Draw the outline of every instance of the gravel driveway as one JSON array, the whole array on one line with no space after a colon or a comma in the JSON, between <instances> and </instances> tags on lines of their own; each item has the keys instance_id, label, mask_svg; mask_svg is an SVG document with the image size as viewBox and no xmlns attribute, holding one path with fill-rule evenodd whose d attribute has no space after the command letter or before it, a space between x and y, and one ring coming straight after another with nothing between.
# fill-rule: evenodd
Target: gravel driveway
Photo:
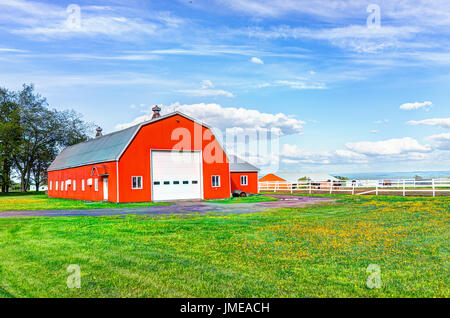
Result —
<instances>
[{"instance_id":1,"label":"gravel driveway","mask_svg":"<svg viewBox=\"0 0 450 318\"><path fill-rule=\"evenodd\" d=\"M333 202L334 199L314 197L283 195L270 195L281 199L278 201L273 201L253 203L225 204L205 202L206 201L178 201L169 206L155 206L128 208L106 209L63 210L18 211L8 211L0 212L0 218L13 217L51 217L74 216L95 216L118 215L160 215L197 213L202 214L210 212L223 213L248 213L263 212L275 208L282 208L286 207L290 208L301 207L310 204L325 202Z\"/></svg>"}]
</instances>

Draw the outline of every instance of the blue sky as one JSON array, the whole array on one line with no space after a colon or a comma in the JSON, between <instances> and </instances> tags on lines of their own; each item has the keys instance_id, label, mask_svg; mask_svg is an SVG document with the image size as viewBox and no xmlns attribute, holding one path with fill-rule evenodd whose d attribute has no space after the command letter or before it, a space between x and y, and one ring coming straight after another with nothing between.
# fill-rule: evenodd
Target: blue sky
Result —
<instances>
[{"instance_id":1,"label":"blue sky","mask_svg":"<svg viewBox=\"0 0 450 318\"><path fill-rule=\"evenodd\" d=\"M106 133L148 118L150 108L156 104L162 105L163 111L180 110L211 124L222 131L228 128L277 128L282 135L279 141L280 163L282 169L333 172L450 170L450 3L446 1L379 1L269 0L92 1L38 1L0 0L0 66L1 86L16 90L24 83L34 83L38 91L46 97L51 107L62 109L72 108L83 114L85 119L103 127ZM374 13L372 3L379 8L380 26L368 17Z\"/></svg>"}]
</instances>

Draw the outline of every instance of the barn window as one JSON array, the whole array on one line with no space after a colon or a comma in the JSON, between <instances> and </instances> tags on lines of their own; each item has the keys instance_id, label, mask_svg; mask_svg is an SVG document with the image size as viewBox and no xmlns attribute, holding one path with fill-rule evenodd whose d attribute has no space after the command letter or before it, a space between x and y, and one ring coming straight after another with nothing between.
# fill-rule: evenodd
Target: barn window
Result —
<instances>
[{"instance_id":1,"label":"barn window","mask_svg":"<svg viewBox=\"0 0 450 318\"><path fill-rule=\"evenodd\" d=\"M165 185L169 185L170 183L170 181L164 181L163 184Z\"/></svg>"},{"instance_id":2,"label":"barn window","mask_svg":"<svg viewBox=\"0 0 450 318\"><path fill-rule=\"evenodd\" d=\"M142 176L133 176L132 179L132 189L142 189Z\"/></svg>"},{"instance_id":3,"label":"barn window","mask_svg":"<svg viewBox=\"0 0 450 318\"><path fill-rule=\"evenodd\" d=\"M246 175L242 175L240 178L240 184L245 186L248 185L248 176Z\"/></svg>"},{"instance_id":4,"label":"barn window","mask_svg":"<svg viewBox=\"0 0 450 318\"><path fill-rule=\"evenodd\" d=\"M212 187L220 187L220 176L216 175L213 175L212 178Z\"/></svg>"},{"instance_id":5,"label":"barn window","mask_svg":"<svg viewBox=\"0 0 450 318\"><path fill-rule=\"evenodd\" d=\"M85 191L85 181L83 178L82 181L81 187L82 191Z\"/></svg>"},{"instance_id":6,"label":"barn window","mask_svg":"<svg viewBox=\"0 0 450 318\"><path fill-rule=\"evenodd\" d=\"M179 181L173 181L173 184L179 184Z\"/></svg>"},{"instance_id":7,"label":"barn window","mask_svg":"<svg viewBox=\"0 0 450 318\"><path fill-rule=\"evenodd\" d=\"M48 189L52 190L52 181L51 180L49 185L51 187Z\"/></svg>"},{"instance_id":8,"label":"barn window","mask_svg":"<svg viewBox=\"0 0 450 318\"><path fill-rule=\"evenodd\" d=\"M160 185L160 182L158 181L156 181L152 184L156 185Z\"/></svg>"},{"instance_id":9,"label":"barn window","mask_svg":"<svg viewBox=\"0 0 450 318\"><path fill-rule=\"evenodd\" d=\"M64 189L64 181L61 181L61 191L65 190Z\"/></svg>"},{"instance_id":10,"label":"barn window","mask_svg":"<svg viewBox=\"0 0 450 318\"><path fill-rule=\"evenodd\" d=\"M76 191L76 180L73 180L73 191Z\"/></svg>"},{"instance_id":11,"label":"barn window","mask_svg":"<svg viewBox=\"0 0 450 318\"><path fill-rule=\"evenodd\" d=\"M59 184L57 180L55 183L56 188L55 186L55 190L58 190L58 184Z\"/></svg>"},{"instance_id":12,"label":"barn window","mask_svg":"<svg viewBox=\"0 0 450 318\"><path fill-rule=\"evenodd\" d=\"M98 179L97 178L95 179L94 180L95 191L98 191Z\"/></svg>"},{"instance_id":13,"label":"barn window","mask_svg":"<svg viewBox=\"0 0 450 318\"><path fill-rule=\"evenodd\" d=\"M186 184L190 183L188 182L190 181L184 181L181 183Z\"/></svg>"}]
</instances>

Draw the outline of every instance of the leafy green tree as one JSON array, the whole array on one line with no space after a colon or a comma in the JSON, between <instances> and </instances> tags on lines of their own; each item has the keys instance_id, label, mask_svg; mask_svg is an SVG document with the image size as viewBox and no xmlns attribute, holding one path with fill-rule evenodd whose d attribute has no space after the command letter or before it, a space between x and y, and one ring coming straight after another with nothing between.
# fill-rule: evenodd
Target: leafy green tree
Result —
<instances>
[{"instance_id":1,"label":"leafy green tree","mask_svg":"<svg viewBox=\"0 0 450 318\"><path fill-rule=\"evenodd\" d=\"M17 152L17 148L20 142L21 131L20 120L20 113L19 106L14 101L14 94L6 89L0 88L0 181L1 191L4 193L9 192L9 189L12 183L11 176L13 165L13 160L14 156Z\"/></svg>"},{"instance_id":2,"label":"leafy green tree","mask_svg":"<svg viewBox=\"0 0 450 318\"><path fill-rule=\"evenodd\" d=\"M63 148L88 139L88 131L92 126L82 120L81 116L73 111L65 111L49 110L46 99L34 91L34 85L23 85L23 89L15 94L15 100L19 107L21 132L20 141L16 149L13 159L14 165L20 175L21 191L27 191L30 181L34 181L37 190L42 181L46 181L46 171L51 162L54 160L58 152Z\"/></svg>"}]
</instances>

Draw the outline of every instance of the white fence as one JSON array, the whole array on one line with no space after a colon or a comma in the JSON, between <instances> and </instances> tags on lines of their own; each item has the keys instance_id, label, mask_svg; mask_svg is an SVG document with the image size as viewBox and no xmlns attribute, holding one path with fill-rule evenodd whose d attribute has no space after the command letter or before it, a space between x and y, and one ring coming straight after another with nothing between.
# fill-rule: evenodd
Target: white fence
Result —
<instances>
[{"instance_id":1,"label":"white fence","mask_svg":"<svg viewBox=\"0 0 450 318\"><path fill-rule=\"evenodd\" d=\"M357 180L335 181L299 181L295 183L287 182L258 182L258 192L288 192L292 193L297 192L318 193L344 193L357 195L370 194L378 195L379 193L388 194L400 194L406 197L407 193L419 195L429 195L436 196L436 194L450 192L450 179L423 179L419 180L411 179L392 179L388 180Z\"/></svg>"}]
</instances>

